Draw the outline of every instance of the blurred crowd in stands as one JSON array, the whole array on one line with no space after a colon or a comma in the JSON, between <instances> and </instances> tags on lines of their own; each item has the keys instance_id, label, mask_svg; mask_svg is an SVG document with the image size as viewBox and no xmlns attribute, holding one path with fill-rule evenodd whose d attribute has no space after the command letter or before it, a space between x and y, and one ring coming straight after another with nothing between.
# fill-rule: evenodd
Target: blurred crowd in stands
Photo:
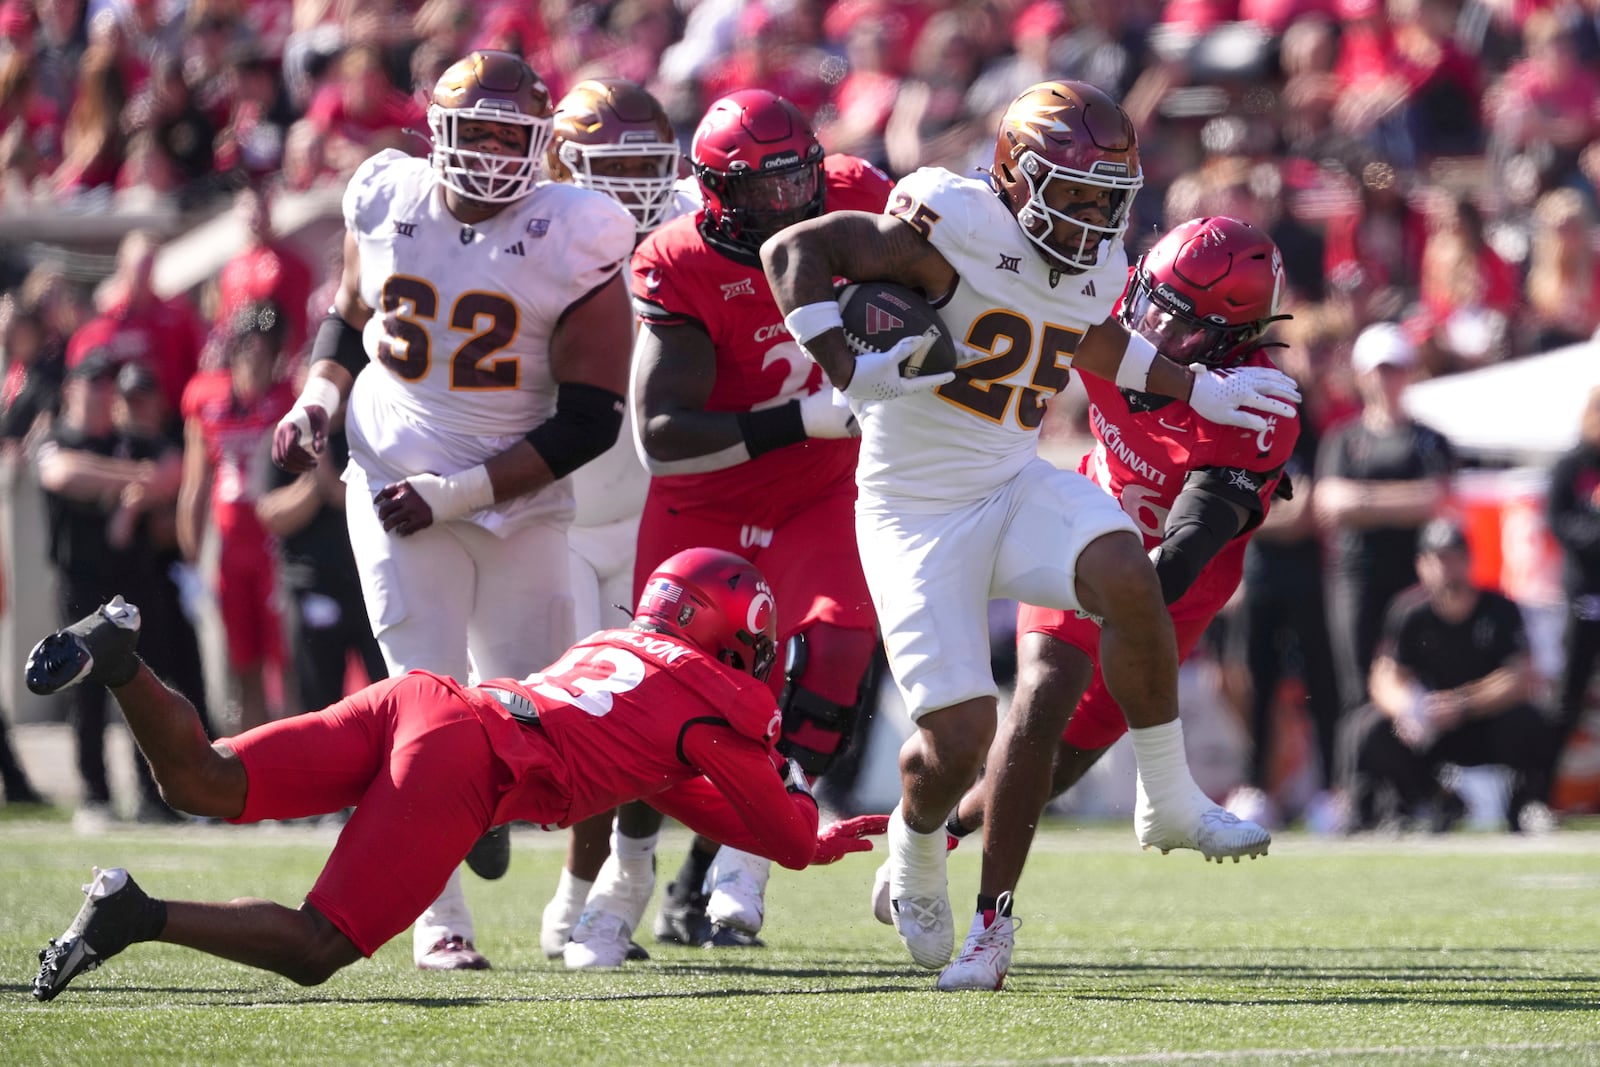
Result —
<instances>
[{"instance_id":1,"label":"blurred crowd in stands","mask_svg":"<svg viewBox=\"0 0 1600 1067\"><path fill-rule=\"evenodd\" d=\"M125 422L142 395L176 450L206 447L181 431L195 375L231 374L248 335L268 336L279 380L294 382L308 345L307 322L327 308L332 247L310 256L273 233L272 200L342 183L364 157L385 146L426 153L425 97L442 70L474 46L524 54L557 96L584 77L621 76L644 83L665 105L685 143L710 100L751 85L784 94L812 118L827 150L864 156L895 177L928 163L964 172L989 163L997 116L1021 89L1051 76L1091 81L1120 100L1138 125L1146 184L1135 201L1130 253L1142 252L1169 225L1201 214L1233 214L1265 228L1282 248L1288 281L1281 361L1306 390L1305 488L1315 481L1317 443L1386 399L1349 360L1355 337L1375 322L1397 327L1367 371L1394 366L1415 382L1590 340L1600 326L1600 273L1595 267L1600 199L1600 4L1590 0L673 0L599 2L403 0L0 0L0 346L5 362L0 431L13 458L39 439L74 386ZM7 219L114 215L154 205L176 209L188 225L235 209L250 242L214 279L194 292L157 293L151 279L160 241L142 232L122 240L113 273L99 280L66 269L47 242L7 242ZM107 517L132 508L150 538L191 559L196 549L160 463L147 459L106 502ZM1333 505L1264 541L1278 570L1315 580L1350 508ZM1437 508L1429 504L1394 550L1409 578L1416 532ZM213 453L214 478L243 477L245 499L267 491ZM1259 636L1251 670L1267 671L1273 651ZM1323 654L1290 654L1292 674ZM1265 755L1249 776L1269 788ZM1359 470L1329 471L1333 481L1359 481ZM1346 711L1366 697L1339 689ZM160 528L163 507L175 513L170 535ZM1333 614L1333 648L1347 637Z\"/></svg>"}]
</instances>

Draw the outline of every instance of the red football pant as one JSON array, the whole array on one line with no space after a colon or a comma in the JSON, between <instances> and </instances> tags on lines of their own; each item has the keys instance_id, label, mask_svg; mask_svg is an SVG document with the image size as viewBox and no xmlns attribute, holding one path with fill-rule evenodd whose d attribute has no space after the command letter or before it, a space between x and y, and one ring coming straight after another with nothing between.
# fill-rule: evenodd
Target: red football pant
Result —
<instances>
[{"instance_id":1,"label":"red football pant","mask_svg":"<svg viewBox=\"0 0 1600 1067\"><path fill-rule=\"evenodd\" d=\"M435 898L476 840L490 827L499 799L512 784L510 772L496 759L482 720L467 702L428 674L407 674L367 688L323 710L267 724L224 742L244 763L248 780L247 805L235 823L306 817L356 807L307 899L368 956L410 925Z\"/></svg>"}]
</instances>

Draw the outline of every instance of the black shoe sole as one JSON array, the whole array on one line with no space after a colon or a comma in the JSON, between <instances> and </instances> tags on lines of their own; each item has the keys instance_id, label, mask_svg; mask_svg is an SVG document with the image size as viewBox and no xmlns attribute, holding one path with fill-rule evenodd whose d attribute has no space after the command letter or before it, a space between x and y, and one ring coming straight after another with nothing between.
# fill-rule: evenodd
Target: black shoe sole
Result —
<instances>
[{"instance_id":1,"label":"black shoe sole","mask_svg":"<svg viewBox=\"0 0 1600 1067\"><path fill-rule=\"evenodd\" d=\"M30 692L41 696L54 694L81 682L90 672L94 661L78 637L63 631L49 635L37 644L30 654L26 665L25 682Z\"/></svg>"}]
</instances>

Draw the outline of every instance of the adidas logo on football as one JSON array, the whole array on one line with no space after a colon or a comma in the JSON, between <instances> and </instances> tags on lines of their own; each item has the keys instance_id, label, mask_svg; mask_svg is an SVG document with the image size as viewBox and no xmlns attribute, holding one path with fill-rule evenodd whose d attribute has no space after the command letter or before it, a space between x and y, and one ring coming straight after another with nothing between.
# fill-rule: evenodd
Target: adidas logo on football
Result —
<instances>
[{"instance_id":1,"label":"adidas logo on football","mask_svg":"<svg viewBox=\"0 0 1600 1067\"><path fill-rule=\"evenodd\" d=\"M904 327L904 321L876 304L869 304L865 310L865 329L869 336L883 332L899 330Z\"/></svg>"},{"instance_id":2,"label":"adidas logo on football","mask_svg":"<svg viewBox=\"0 0 1600 1067\"><path fill-rule=\"evenodd\" d=\"M518 241L511 246L505 249L506 253L517 256L525 256L525 250L522 242Z\"/></svg>"},{"instance_id":3,"label":"adidas logo on football","mask_svg":"<svg viewBox=\"0 0 1600 1067\"><path fill-rule=\"evenodd\" d=\"M1093 297L1096 295L1095 287L1093 282L1091 279L1082 290L1082 295Z\"/></svg>"}]
</instances>

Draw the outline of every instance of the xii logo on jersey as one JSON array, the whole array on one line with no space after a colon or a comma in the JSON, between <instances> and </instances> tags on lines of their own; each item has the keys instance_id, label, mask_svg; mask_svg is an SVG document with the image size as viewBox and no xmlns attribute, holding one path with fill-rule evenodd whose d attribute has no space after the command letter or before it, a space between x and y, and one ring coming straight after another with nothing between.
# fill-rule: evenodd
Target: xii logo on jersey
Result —
<instances>
[{"instance_id":1,"label":"xii logo on jersey","mask_svg":"<svg viewBox=\"0 0 1600 1067\"><path fill-rule=\"evenodd\" d=\"M408 222L398 221L394 223L397 234L402 237L411 238L415 236L417 224L413 222Z\"/></svg>"},{"instance_id":2,"label":"xii logo on jersey","mask_svg":"<svg viewBox=\"0 0 1600 1067\"><path fill-rule=\"evenodd\" d=\"M753 280L749 278L744 278L734 282L721 284L720 288L725 301L741 296L756 296Z\"/></svg>"},{"instance_id":3,"label":"xii logo on jersey","mask_svg":"<svg viewBox=\"0 0 1600 1067\"><path fill-rule=\"evenodd\" d=\"M904 320L875 303L869 303L864 314L866 333L870 336L883 332L899 330L905 326Z\"/></svg>"},{"instance_id":4,"label":"xii logo on jersey","mask_svg":"<svg viewBox=\"0 0 1600 1067\"><path fill-rule=\"evenodd\" d=\"M1010 256L1000 253L999 256L999 262L995 269L1008 271L1015 274L1020 274L1020 268L1021 256Z\"/></svg>"}]
</instances>

